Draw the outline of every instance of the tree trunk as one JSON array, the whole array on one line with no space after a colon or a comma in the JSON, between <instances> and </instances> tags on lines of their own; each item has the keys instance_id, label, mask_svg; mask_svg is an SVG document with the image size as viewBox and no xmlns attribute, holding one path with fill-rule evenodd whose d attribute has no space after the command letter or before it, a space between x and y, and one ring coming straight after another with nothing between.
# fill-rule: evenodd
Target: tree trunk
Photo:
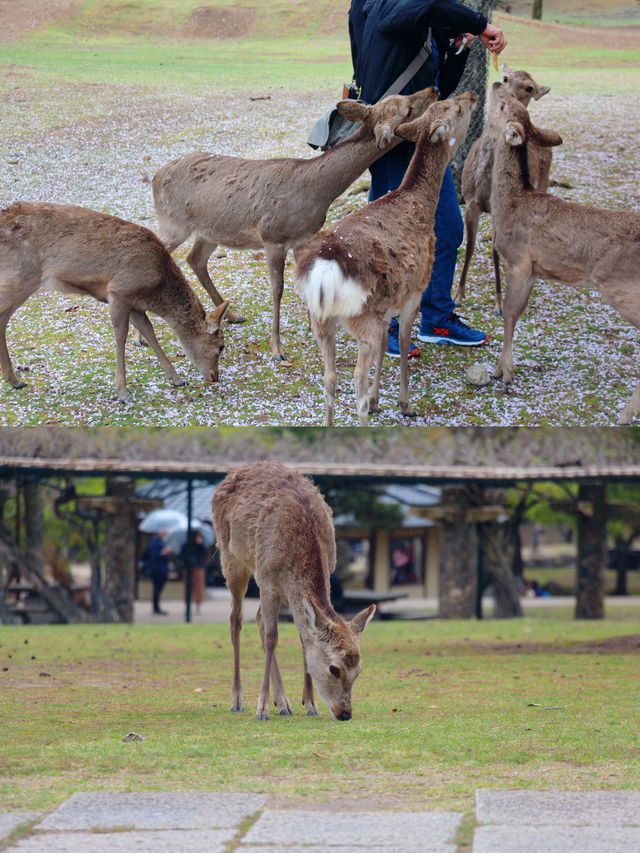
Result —
<instances>
[{"instance_id":1,"label":"tree trunk","mask_svg":"<svg viewBox=\"0 0 640 853\"><path fill-rule=\"evenodd\" d=\"M532 5L532 19L541 20L542 18L543 4L543 0L533 0Z\"/></svg>"},{"instance_id":2,"label":"tree trunk","mask_svg":"<svg viewBox=\"0 0 640 853\"><path fill-rule=\"evenodd\" d=\"M116 499L105 516L104 565L105 572L104 583L104 604L109 612L100 615L117 621L133 622L134 617L134 606L136 551L136 520L132 505L135 495L135 484L133 480L125 477L109 477L106 483L106 495Z\"/></svg>"},{"instance_id":3,"label":"tree trunk","mask_svg":"<svg viewBox=\"0 0 640 853\"><path fill-rule=\"evenodd\" d=\"M491 584L495 603L494 618L508 618L519 617L523 616L519 590L511 568L513 563L513 532L508 525L500 525L496 523L485 523L479 525L480 541L484 556L485 578L487 585Z\"/></svg>"},{"instance_id":4,"label":"tree trunk","mask_svg":"<svg viewBox=\"0 0 640 853\"><path fill-rule=\"evenodd\" d=\"M581 484L578 492L577 533L578 544L577 563L577 593L575 619L604 619L604 571L607 553L606 542L606 523L607 517L606 486L602 484Z\"/></svg>"},{"instance_id":5,"label":"tree trunk","mask_svg":"<svg viewBox=\"0 0 640 853\"><path fill-rule=\"evenodd\" d=\"M28 563L32 569L41 574L44 568L44 553L43 548L44 534L42 498L41 487L37 482L27 481L23 484L25 535L26 544L25 551Z\"/></svg>"},{"instance_id":6,"label":"tree trunk","mask_svg":"<svg viewBox=\"0 0 640 853\"><path fill-rule=\"evenodd\" d=\"M469 506L468 497L461 488L442 489L442 502L447 511L441 519L440 536L439 599L439 614L441 618L452 619L473 618L475 614L477 586L478 542L476 526L468 523L466 519Z\"/></svg>"}]
</instances>

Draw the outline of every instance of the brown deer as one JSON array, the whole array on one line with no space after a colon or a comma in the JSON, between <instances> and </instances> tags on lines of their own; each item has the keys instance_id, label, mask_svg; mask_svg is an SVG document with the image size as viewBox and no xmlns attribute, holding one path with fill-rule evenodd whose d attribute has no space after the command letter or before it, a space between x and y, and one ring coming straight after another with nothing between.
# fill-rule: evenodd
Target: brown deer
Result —
<instances>
[{"instance_id":1,"label":"brown deer","mask_svg":"<svg viewBox=\"0 0 640 853\"><path fill-rule=\"evenodd\" d=\"M309 309L313 331L323 355L326 426L333 425L336 378L336 326L338 319L358 340L358 356L355 371L356 406L361 425L366 425L368 413L377 411L381 367L387 340L387 323L392 316L399 315L400 377L399 405L402 415L414 416L408 398L407 356L411 328L417 312L422 292L428 283L433 262L435 240L433 228L435 210L445 169L467 132L471 113L477 102L476 94L468 92L452 99L436 102L420 117L397 128L396 135L418 144L400 187L341 220L334 228L318 233L299 254L295 287ZM369 395L369 371L375 359L376 367L372 388Z\"/></svg>"},{"instance_id":2,"label":"brown deer","mask_svg":"<svg viewBox=\"0 0 640 853\"><path fill-rule=\"evenodd\" d=\"M514 374L512 346L515 325L526 307L537 275L566 285L595 287L605 300L636 328L640 328L640 213L635 211L609 210L568 202L534 190L530 185L527 174L527 143L532 140L538 145L548 147L561 144L562 138L552 131L535 128L525 107L498 87L494 101L494 121L498 130L492 181L491 206L493 212L496 246L507 267L507 292L504 304L504 345L493 376L509 384ZM618 424L627 424L640 412L640 383L638 383L628 404L618 418Z\"/></svg>"},{"instance_id":3,"label":"brown deer","mask_svg":"<svg viewBox=\"0 0 640 853\"><path fill-rule=\"evenodd\" d=\"M242 626L242 603L252 573L260 589L260 604L256 618L265 654L264 678L257 706L256 720L268 720L270 676L273 687L274 702L282 716L292 714L291 704L285 692L276 657L279 608L287 601L302 642L304 669L303 704L308 715L318 715L313 683L338 720L350 720L352 713L351 693L353 684L361 669L359 638L376 609L372 604L347 623L334 611L330 599L329 575L334 571L336 558L335 537L331 511L316 488L309 480L278 462L256 462L241 466L228 475L215 491L212 503L212 516L224 575L232 597L230 631L234 654L234 669L231 711L244 711L240 669L240 634Z\"/></svg>"},{"instance_id":4,"label":"brown deer","mask_svg":"<svg viewBox=\"0 0 640 853\"><path fill-rule=\"evenodd\" d=\"M330 204L374 161L400 142L392 133L399 124L422 113L438 94L431 88L407 96L393 95L372 106L352 100L339 101L337 108L347 119L363 123L350 137L319 156L311 158L278 158L258 160L196 152L179 157L162 167L153 178L153 195L159 222L159 235L171 252L193 235L196 239L186 260L217 306L223 302L208 273L208 261L217 244L236 249L264 249L271 283L273 302L271 348L275 360L285 359L280 340L280 308L284 282L284 269L287 252L304 244L323 224ZM230 311L226 319L239 322L243 319Z\"/></svg>"},{"instance_id":5,"label":"brown deer","mask_svg":"<svg viewBox=\"0 0 640 853\"><path fill-rule=\"evenodd\" d=\"M464 216L466 237L465 256L459 284L454 299L456 305L460 305L465 297L468 270L475 247L480 214L491 212L490 201L492 172L496 130L492 120L492 89L489 96L486 124L480 136L470 147L462 172L462 194L465 204ZM513 70L504 63L502 67L503 86L527 108L532 99L538 100L550 91L550 87L540 86L525 70ZM552 156L551 149L538 147L531 140L527 146L530 179L532 186L541 192L547 192ZM492 244L492 255L495 277L495 313L501 317L503 303L498 253Z\"/></svg>"},{"instance_id":6,"label":"brown deer","mask_svg":"<svg viewBox=\"0 0 640 853\"><path fill-rule=\"evenodd\" d=\"M176 386L185 384L161 348L146 312L151 311L163 318L178 336L187 356L209 382L217 382L219 355L223 348L223 335L220 325L229 304L224 302L208 316L192 289L160 240L148 229L118 218L81 207L43 203L17 202L0 212L0 364L3 376L15 389L26 385L14 373L6 342L6 329L10 317L33 293L42 288L89 296L108 304L116 341L115 383L119 398L126 403L125 346L130 320L151 346L170 381Z\"/></svg>"}]
</instances>

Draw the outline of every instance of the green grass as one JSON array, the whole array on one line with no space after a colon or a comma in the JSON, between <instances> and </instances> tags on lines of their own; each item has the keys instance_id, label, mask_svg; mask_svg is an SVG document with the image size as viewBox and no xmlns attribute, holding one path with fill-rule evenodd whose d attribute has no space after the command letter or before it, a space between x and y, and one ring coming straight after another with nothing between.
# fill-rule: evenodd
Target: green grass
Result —
<instances>
[{"instance_id":1,"label":"green grass","mask_svg":"<svg viewBox=\"0 0 640 853\"><path fill-rule=\"evenodd\" d=\"M0 807L22 809L55 807L76 790L245 790L276 795L284 802L372 801L391 808L471 810L476 787L595 789L640 786L640 745L637 728L637 647L635 654L601 654L588 644L637 632L637 617L583 624L549 612L509 622L373 622L363 637L363 671L354 688L354 718L346 725L332 719L325 705L319 718L304 717L299 701L302 685L299 641L293 625L281 625L279 659L296 715L259 724L252 718L261 678L262 656L255 624L246 625L243 635L243 668L246 714L229 712L231 653L226 625L0 627L0 715L3 721L3 744L0 762ZM130 730L143 735L144 741L122 742Z\"/></svg>"}]
</instances>

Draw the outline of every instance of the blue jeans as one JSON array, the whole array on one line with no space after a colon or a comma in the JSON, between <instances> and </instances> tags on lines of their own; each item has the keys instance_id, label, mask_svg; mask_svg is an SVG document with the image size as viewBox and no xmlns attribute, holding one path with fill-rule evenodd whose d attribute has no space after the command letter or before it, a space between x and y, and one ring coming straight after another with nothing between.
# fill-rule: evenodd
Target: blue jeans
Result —
<instances>
[{"instance_id":1,"label":"blue jeans","mask_svg":"<svg viewBox=\"0 0 640 853\"><path fill-rule=\"evenodd\" d=\"M427 287L423 292L420 308L422 316L421 327L424 331L435 325L443 325L446 319L455 308L451 293L457 258L457 251L463 240L464 228L451 168L447 167L444 177L435 214L434 230L436 238L435 257L431 276ZM412 147L401 145L373 163L370 168L371 182L369 201L373 201L400 185L412 155ZM397 328L397 319L391 320L390 329Z\"/></svg>"}]
</instances>

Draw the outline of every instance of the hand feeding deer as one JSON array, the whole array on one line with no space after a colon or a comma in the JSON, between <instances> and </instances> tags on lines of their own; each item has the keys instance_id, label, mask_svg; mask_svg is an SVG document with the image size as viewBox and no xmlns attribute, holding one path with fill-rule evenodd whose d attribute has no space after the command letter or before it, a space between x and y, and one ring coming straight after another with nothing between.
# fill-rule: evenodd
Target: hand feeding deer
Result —
<instances>
[{"instance_id":1,"label":"hand feeding deer","mask_svg":"<svg viewBox=\"0 0 640 853\"><path fill-rule=\"evenodd\" d=\"M495 122L498 131L493 172L491 201L497 250L506 263L508 288L504 304L504 346L493 376L510 384L514 374L512 346L515 326L527 305L536 276L570 285L595 287L608 303L636 328L640 328L640 212L604 209L569 202L532 190L527 178L526 145L532 139L537 145L551 147L561 143L561 137L552 131L536 128L522 105L498 87L494 100ZM640 411L640 381L618 419L618 424L628 424Z\"/></svg>"},{"instance_id":2,"label":"hand feeding deer","mask_svg":"<svg viewBox=\"0 0 640 853\"><path fill-rule=\"evenodd\" d=\"M326 425L333 425L336 379L336 324L339 319L358 340L358 356L355 371L356 404L361 425L367 425L367 413L377 411L381 368L387 340L387 325L390 318L399 314L400 380L399 404L402 415L414 415L408 399L407 355L411 328L416 315L421 295L429 280L433 261L435 240L433 230L434 216L445 169L467 132L471 113L477 102L476 94L468 92L454 98L434 103L422 116L397 128L396 134L406 140L417 142L415 152L400 187L345 218L332 229L320 232L300 252L296 274L296 288L309 309L314 334L323 354ZM368 390L370 369L376 359L376 369L370 396Z\"/></svg>"},{"instance_id":3,"label":"hand feeding deer","mask_svg":"<svg viewBox=\"0 0 640 853\"><path fill-rule=\"evenodd\" d=\"M196 239L186 260L217 306L223 301L208 273L208 261L217 244L236 249L264 249L272 291L271 351L276 360L285 360L280 341L280 308L284 284L284 269L287 252L304 244L324 223L329 206L370 164L400 142L392 133L399 124L422 113L433 100L431 89L406 96L393 95L372 106L352 100L339 101L337 108L347 119L363 123L350 137L319 156L311 158L279 158L256 160L197 152L181 156L162 167L153 178L153 195L159 223L158 232L170 253L194 234ZM243 319L230 310L227 320L239 322Z\"/></svg>"},{"instance_id":4,"label":"hand feeding deer","mask_svg":"<svg viewBox=\"0 0 640 853\"><path fill-rule=\"evenodd\" d=\"M462 172L462 195L465 202L464 216L466 237L465 256L459 284L454 299L456 305L460 305L465 299L467 274L476 243L480 213L491 213L490 201L491 185L496 130L492 121L493 109L490 93L485 126L480 136L470 147ZM538 100L550 91L549 87L541 86L524 70L513 70L503 63L502 71L504 87L527 108L532 99ZM552 156L551 149L538 147L531 140L527 145L530 180L532 186L541 192L547 192ZM495 313L501 317L503 304L499 263L499 257L493 244L492 255L495 277Z\"/></svg>"},{"instance_id":5,"label":"hand feeding deer","mask_svg":"<svg viewBox=\"0 0 640 853\"><path fill-rule=\"evenodd\" d=\"M125 348L129 319L149 342L166 374L174 385L185 384L161 348L145 311L151 311L162 317L177 335L188 357L208 381L217 382L219 355L223 348L223 335L220 324L229 303L223 303L212 314L207 315L192 289L159 239L147 229L119 218L80 207L42 203L17 202L0 212L0 364L3 376L15 389L25 385L14 372L6 343L6 328L11 315L39 288L91 296L108 305L116 340L116 388L120 399L126 403Z\"/></svg>"},{"instance_id":6,"label":"hand feeding deer","mask_svg":"<svg viewBox=\"0 0 640 853\"><path fill-rule=\"evenodd\" d=\"M303 704L309 716L318 715L313 682L338 720L350 720L352 713L351 688L361 669L359 638L376 609L372 604L347 623L337 614L330 603L329 576L334 570L336 557L335 538L331 511L316 488L309 480L278 462L256 462L241 466L228 475L215 491L212 502L212 517L220 553L223 573L232 596L230 631L234 654L234 671L232 689L232 711L244 711L240 669L240 634L242 626L242 602L252 573L260 589L260 604L256 618L265 654L264 678L257 706L256 720L268 720L270 677L272 682L274 701L281 715L292 715L291 704L285 692L276 657L279 609L282 603L288 602L302 643L304 670Z\"/></svg>"}]
</instances>

